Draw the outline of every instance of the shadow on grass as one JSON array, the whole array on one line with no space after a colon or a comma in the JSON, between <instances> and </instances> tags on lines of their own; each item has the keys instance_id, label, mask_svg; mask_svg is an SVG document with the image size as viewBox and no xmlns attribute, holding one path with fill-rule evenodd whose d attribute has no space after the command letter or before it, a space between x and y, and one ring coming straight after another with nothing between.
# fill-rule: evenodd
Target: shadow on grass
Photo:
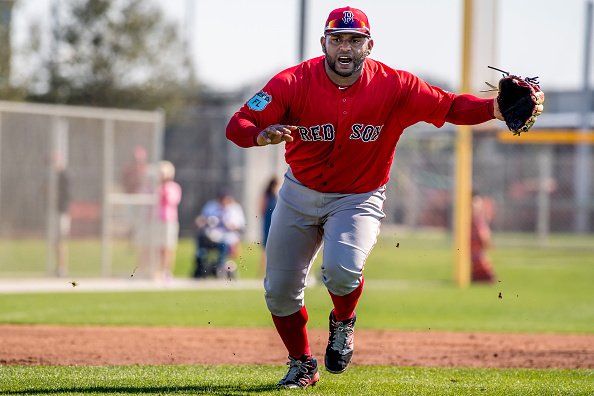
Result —
<instances>
[{"instance_id":1,"label":"shadow on grass","mask_svg":"<svg viewBox=\"0 0 594 396\"><path fill-rule=\"evenodd\" d=\"M239 387L230 385L216 385L206 386L202 385L190 386L175 386L149 387L103 386L81 387L43 388L34 388L16 391L4 391L0 390L0 395L20 395L43 394L71 394L75 393L104 394L154 394L162 395L165 394L187 393L197 395L244 395L247 393L254 393L271 392L278 389L275 385L272 384L268 385L244 386Z\"/></svg>"}]
</instances>

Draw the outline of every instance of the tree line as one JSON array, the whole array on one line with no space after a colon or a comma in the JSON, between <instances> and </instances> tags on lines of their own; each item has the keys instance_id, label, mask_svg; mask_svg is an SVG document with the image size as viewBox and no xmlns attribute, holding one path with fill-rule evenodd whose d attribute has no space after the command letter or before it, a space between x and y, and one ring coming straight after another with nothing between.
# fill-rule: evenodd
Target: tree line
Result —
<instances>
[{"instance_id":1,"label":"tree line","mask_svg":"<svg viewBox=\"0 0 594 396\"><path fill-rule=\"evenodd\" d=\"M40 21L30 23L27 46L18 50L28 70L11 70L19 74L18 83L0 83L0 99L62 104L154 110L161 107L170 115L176 112L189 97L195 98L199 90L185 43L174 23L167 20L159 7L151 0L63 0L54 4L50 14L51 28L49 32L43 30ZM10 51L1 56L10 58Z\"/></svg>"}]
</instances>

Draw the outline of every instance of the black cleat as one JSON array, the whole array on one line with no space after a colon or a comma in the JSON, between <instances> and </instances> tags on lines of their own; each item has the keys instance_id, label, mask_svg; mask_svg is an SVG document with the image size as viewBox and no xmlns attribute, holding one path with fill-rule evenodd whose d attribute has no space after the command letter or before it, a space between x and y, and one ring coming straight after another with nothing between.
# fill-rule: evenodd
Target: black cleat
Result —
<instances>
[{"instance_id":1,"label":"black cleat","mask_svg":"<svg viewBox=\"0 0 594 396\"><path fill-rule=\"evenodd\" d=\"M351 360L354 348L354 328L356 320L356 314L353 318L343 321L337 321L332 311L329 318L329 338L325 356L325 367L330 373L339 374L345 371Z\"/></svg>"},{"instance_id":2,"label":"black cleat","mask_svg":"<svg viewBox=\"0 0 594 396\"><path fill-rule=\"evenodd\" d=\"M280 388L288 389L301 388L306 388L307 386L314 385L319 381L320 375L317 368L317 361L315 358L311 357L304 361L299 359L295 359L289 356L289 362L287 362L289 369L287 373L276 385Z\"/></svg>"}]
</instances>

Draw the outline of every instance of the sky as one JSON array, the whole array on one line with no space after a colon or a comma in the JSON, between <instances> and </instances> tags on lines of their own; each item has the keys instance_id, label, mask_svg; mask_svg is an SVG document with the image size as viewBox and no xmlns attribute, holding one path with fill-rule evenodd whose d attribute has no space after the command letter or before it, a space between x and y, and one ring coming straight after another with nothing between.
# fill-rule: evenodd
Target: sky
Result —
<instances>
[{"instance_id":1,"label":"sky","mask_svg":"<svg viewBox=\"0 0 594 396\"><path fill-rule=\"evenodd\" d=\"M198 78L213 90L232 91L248 86L261 86L277 72L298 63L298 40L299 0L152 0L163 8L167 18L179 25L180 32L190 35L192 53ZM321 55L319 40L328 14L332 9L348 5L362 9L368 16L375 44L371 57L397 69L403 69L445 84L455 91L459 88L461 77L463 0L352 0L348 2L331 0L308 0L305 40L305 58ZM518 75L539 77L542 89L581 89L583 85L586 9L587 0L496 0L496 24L493 53L498 67ZM51 0L21 0L14 12L14 26L17 46L25 39L26 26L32 19L46 20ZM488 37L488 24L479 23L474 34L480 38Z\"/></svg>"}]
</instances>

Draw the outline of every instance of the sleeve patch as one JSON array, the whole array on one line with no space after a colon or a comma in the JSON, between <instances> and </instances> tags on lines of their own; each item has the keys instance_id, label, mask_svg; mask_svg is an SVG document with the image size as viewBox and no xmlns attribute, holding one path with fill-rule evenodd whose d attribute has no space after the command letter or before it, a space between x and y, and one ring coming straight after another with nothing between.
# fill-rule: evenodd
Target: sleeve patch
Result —
<instances>
[{"instance_id":1,"label":"sleeve patch","mask_svg":"<svg viewBox=\"0 0 594 396\"><path fill-rule=\"evenodd\" d=\"M264 91L260 91L251 98L247 103L249 108L255 111L260 111L264 110L267 105L271 103L272 99L272 96L268 94Z\"/></svg>"}]
</instances>

